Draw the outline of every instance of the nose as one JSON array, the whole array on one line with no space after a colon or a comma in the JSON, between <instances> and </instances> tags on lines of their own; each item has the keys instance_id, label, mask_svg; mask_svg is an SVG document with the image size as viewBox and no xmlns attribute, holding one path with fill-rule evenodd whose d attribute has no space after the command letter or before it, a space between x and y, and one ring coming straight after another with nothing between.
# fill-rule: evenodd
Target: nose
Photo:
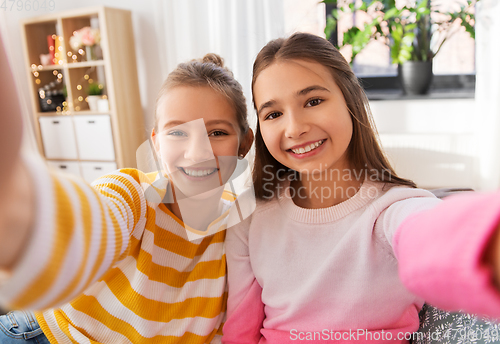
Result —
<instances>
[{"instance_id":1,"label":"nose","mask_svg":"<svg viewBox=\"0 0 500 344\"><path fill-rule=\"evenodd\" d=\"M206 135L194 135L187 141L184 153L184 158L191 161L195 163L204 161L214 159L214 156L209 139Z\"/></svg>"},{"instance_id":2,"label":"nose","mask_svg":"<svg viewBox=\"0 0 500 344\"><path fill-rule=\"evenodd\" d=\"M285 130L285 135L287 138L294 139L298 138L304 134L309 131L310 127L306 120L305 121L304 115L299 112L289 112L289 115L285 117L287 118Z\"/></svg>"}]
</instances>

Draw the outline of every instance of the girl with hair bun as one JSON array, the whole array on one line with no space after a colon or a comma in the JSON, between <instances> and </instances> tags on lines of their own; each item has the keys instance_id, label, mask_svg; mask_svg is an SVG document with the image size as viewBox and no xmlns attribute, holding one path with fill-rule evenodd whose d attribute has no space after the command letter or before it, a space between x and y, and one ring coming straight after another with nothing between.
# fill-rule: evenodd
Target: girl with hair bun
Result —
<instances>
[{"instance_id":1,"label":"girl with hair bun","mask_svg":"<svg viewBox=\"0 0 500 344\"><path fill-rule=\"evenodd\" d=\"M248 125L245 99L242 88L217 54L209 54L202 59L180 64L167 78L158 95L155 113L155 126L151 135L155 153L161 159L160 174L147 174L135 169L122 169L104 176L89 185L78 179L49 172L44 164L36 158L20 156L18 149L0 152L7 165L13 167L4 173L10 182L0 197L0 268L8 271L10 277L0 285L0 300L3 307L10 309L22 309L0 317L0 343L198 343L219 342L226 306L226 268L224 248L226 221L234 196L222 189L236 165L236 160L245 156L254 140ZM9 108L7 116L1 116L0 127L15 132L20 130L20 123L10 119L20 117L19 109ZM10 76L7 63L1 63L2 75ZM13 102L3 98L10 94L2 89L1 103ZM9 203L18 208L10 212ZM195 218L190 215L199 208Z\"/></svg>"}]
</instances>

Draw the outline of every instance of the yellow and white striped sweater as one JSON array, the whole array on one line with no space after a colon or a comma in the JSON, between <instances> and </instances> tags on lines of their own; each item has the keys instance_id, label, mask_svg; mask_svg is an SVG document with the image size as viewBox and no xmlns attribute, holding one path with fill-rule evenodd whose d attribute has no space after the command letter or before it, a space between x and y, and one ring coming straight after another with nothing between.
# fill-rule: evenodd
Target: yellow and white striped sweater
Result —
<instances>
[{"instance_id":1,"label":"yellow and white striped sweater","mask_svg":"<svg viewBox=\"0 0 500 344\"><path fill-rule=\"evenodd\" d=\"M226 308L226 265L224 249L225 221L233 196L227 193L223 195L224 211L214 223L223 227L213 235L189 242L182 223L162 204L155 204L145 199L144 192L153 182L139 170L124 169L100 178L90 186L81 181L48 173L40 164L29 161L36 189L37 201L36 227L22 257L10 279L0 287L1 301L12 308L44 309L57 305L57 308L35 313L38 322L51 343L203 343L219 341Z\"/></svg>"}]
</instances>

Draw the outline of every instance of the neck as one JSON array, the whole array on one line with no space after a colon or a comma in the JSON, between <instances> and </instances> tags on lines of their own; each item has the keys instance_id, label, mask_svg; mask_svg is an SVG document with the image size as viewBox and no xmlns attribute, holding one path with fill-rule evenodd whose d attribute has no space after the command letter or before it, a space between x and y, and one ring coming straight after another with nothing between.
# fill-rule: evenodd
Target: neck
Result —
<instances>
[{"instance_id":1,"label":"neck","mask_svg":"<svg viewBox=\"0 0 500 344\"><path fill-rule=\"evenodd\" d=\"M290 186L294 191L292 197L295 204L301 208L316 209L330 207L341 203L354 196L358 191L362 184L363 180L362 176L356 176L355 173L346 173L352 171L349 169L340 170L336 169L328 169L320 173L312 174L302 173L298 175L298 179L291 182Z\"/></svg>"},{"instance_id":2,"label":"neck","mask_svg":"<svg viewBox=\"0 0 500 344\"><path fill-rule=\"evenodd\" d=\"M222 186L219 190L212 190L204 194L198 195L194 197L187 197L183 195L174 187L175 191L174 196L174 202L166 204L167 208L186 225L200 231L205 231L214 220L219 217L222 209L222 204L221 197L224 190Z\"/></svg>"}]
</instances>

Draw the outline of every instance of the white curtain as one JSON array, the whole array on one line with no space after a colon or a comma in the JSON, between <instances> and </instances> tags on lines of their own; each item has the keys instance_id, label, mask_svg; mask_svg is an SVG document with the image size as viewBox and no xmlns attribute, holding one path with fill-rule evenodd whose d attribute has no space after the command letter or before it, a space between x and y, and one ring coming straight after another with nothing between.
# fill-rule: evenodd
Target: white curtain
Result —
<instances>
[{"instance_id":1,"label":"white curtain","mask_svg":"<svg viewBox=\"0 0 500 344\"><path fill-rule=\"evenodd\" d=\"M496 0L483 0L477 3L476 32L476 97L477 111L476 116L478 144L479 168L479 184L476 188L482 190L492 190L500 187L500 70L500 47L498 37L500 30L500 2Z\"/></svg>"},{"instance_id":2,"label":"white curtain","mask_svg":"<svg viewBox=\"0 0 500 344\"><path fill-rule=\"evenodd\" d=\"M252 64L259 50L271 39L284 36L284 9L283 0L254 0L250 1L230 0L156 0L156 12L155 23L161 57L163 79L179 63L195 58L200 58L207 53L211 52L216 53L223 57L226 65L232 70L236 78L244 88L249 110L251 124L255 126L255 119L251 111L251 95L250 91Z\"/></svg>"}]
</instances>

